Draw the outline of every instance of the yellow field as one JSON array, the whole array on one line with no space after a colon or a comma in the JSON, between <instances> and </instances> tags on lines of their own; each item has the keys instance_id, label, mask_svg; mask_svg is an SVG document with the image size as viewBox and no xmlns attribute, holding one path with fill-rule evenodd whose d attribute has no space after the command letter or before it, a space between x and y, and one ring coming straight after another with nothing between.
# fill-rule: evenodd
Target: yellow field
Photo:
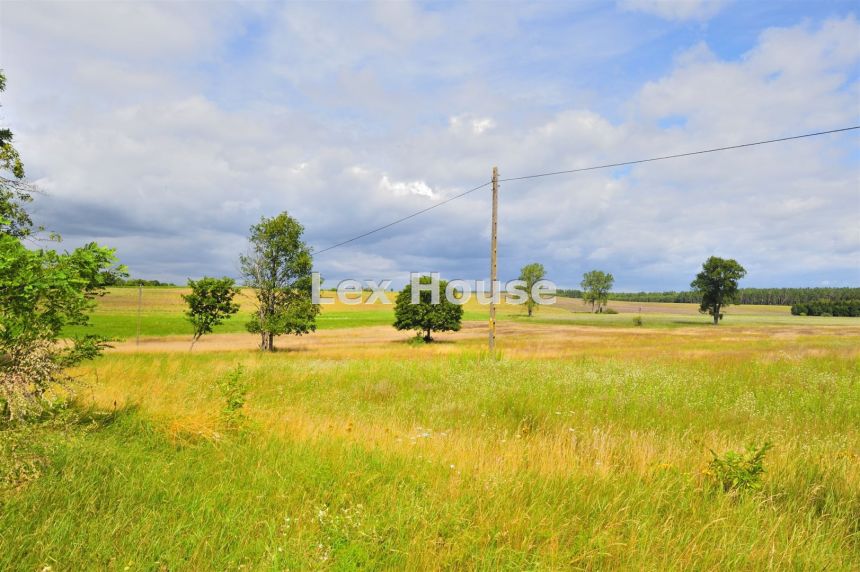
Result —
<instances>
[{"instance_id":1,"label":"yellow field","mask_svg":"<svg viewBox=\"0 0 860 572\"><path fill-rule=\"evenodd\" d=\"M410 345L411 334L391 328L392 306L330 306L322 310L346 324L300 337L279 337L277 353L259 353L256 338L240 328L204 337L191 353L187 335L159 335L121 341L102 358L78 368L77 408L87 414L70 426L46 428L40 477L0 497L0 569L283 569L682 570L860 570L860 319L792 317L785 308L734 307L723 325L715 327L691 305L609 303L619 315L584 315L581 301L562 300L528 320L519 307L503 306L495 356L487 356L484 308L468 306L462 331L437 334L435 344ZM771 441L761 490L725 492L713 479L711 450L720 454ZM147 289L147 311L158 324L182 323L180 289ZM235 371L248 390L239 425L225 417L218 383ZM106 295L99 310L104 324L121 323L136 305L136 291L128 289ZM643 327L632 325L642 306Z\"/></svg>"}]
</instances>

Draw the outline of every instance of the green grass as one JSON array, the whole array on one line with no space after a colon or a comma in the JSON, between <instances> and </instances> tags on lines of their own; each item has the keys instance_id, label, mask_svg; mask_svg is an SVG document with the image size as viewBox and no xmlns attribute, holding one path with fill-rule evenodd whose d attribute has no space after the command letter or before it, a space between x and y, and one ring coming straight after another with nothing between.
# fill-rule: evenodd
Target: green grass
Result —
<instances>
[{"instance_id":1,"label":"green grass","mask_svg":"<svg viewBox=\"0 0 860 572\"><path fill-rule=\"evenodd\" d=\"M183 313L185 309L180 295L187 290L181 288L152 287L143 289L140 319L137 310L138 293L136 288L114 288L103 298L91 318L89 327L71 327L66 330L67 336L95 332L116 339L132 339L138 334L138 323L141 336L161 337L168 336L192 336L192 330ZM644 328L666 328L703 327L711 325L711 317L697 313L694 305L611 302L623 311L616 315L588 313L586 306L578 301L560 298L559 305L539 307L534 317L528 319L522 306L503 305L499 306L498 321L552 325L616 327L631 327L638 307L647 311L642 316ZM721 326L728 328L759 326L792 326L797 325L820 326L860 325L860 318L835 318L790 316L787 307L742 306L730 308ZM349 306L339 304L323 306L316 323L319 330L391 325L394 320L394 306L381 304ZM253 306L249 293L245 292L240 299L242 310L223 324L215 328L215 333L243 333ZM464 321L487 321L488 309L478 305L474 299L465 306ZM685 313L668 313L679 309Z\"/></svg>"},{"instance_id":2,"label":"green grass","mask_svg":"<svg viewBox=\"0 0 860 572\"><path fill-rule=\"evenodd\" d=\"M323 355L255 352L109 355L78 371L92 384L78 395L80 406L119 412L60 429L46 426L32 442L48 442L41 478L0 494L0 569L212 569L484 569L801 569L856 570L860 565L860 362L856 352L858 333L761 340L745 344L702 335L653 334L654 352L629 356L623 346L596 356L586 352L549 359L489 359L469 345L450 355L435 355L433 347L392 346L388 358L328 358ZM765 460L764 489L759 493L727 495L709 484L707 447L723 451L769 440L776 444ZM212 381L242 362L250 385L245 432L229 433L218 417L222 401Z\"/></svg>"},{"instance_id":3,"label":"green grass","mask_svg":"<svg viewBox=\"0 0 860 572\"><path fill-rule=\"evenodd\" d=\"M363 326L390 325L393 306L324 307L318 327L340 330L270 355L252 351L152 353L111 353L72 372L80 379L71 415L22 430L0 429L0 570L236 570L332 569L657 570L860 569L860 319L792 317L779 308L740 308L717 329L693 309L641 304L644 327L631 327L634 314L591 315L573 300L526 318L518 307L501 306L500 321L517 323L498 338L498 360L484 354L485 337L474 330L419 347ZM711 449L720 453L770 441L761 492L725 493L708 474ZM146 290L140 330L144 336L190 335L177 289ZM96 330L122 339L136 335L136 290L106 296L92 319ZM240 363L250 387L241 430L237 431L220 416L224 404L215 382ZM243 313L222 326L219 332L242 332L249 307L245 299ZM486 308L466 306L466 320L486 320Z\"/></svg>"},{"instance_id":4,"label":"green grass","mask_svg":"<svg viewBox=\"0 0 860 572\"><path fill-rule=\"evenodd\" d=\"M89 326L85 327L78 326L67 328L66 335L78 335L95 332L116 339L133 339L138 333L138 317L136 313L116 313L96 313L91 317ZM160 337L165 336L192 336L193 330L180 310L142 313L140 319L140 336ZM388 313L374 310L366 312L327 312L317 318L317 328L323 330L328 329L383 325L390 325L393 319ZM248 313L239 313L215 328L215 333L238 333L247 331L245 327L249 317Z\"/></svg>"}]
</instances>

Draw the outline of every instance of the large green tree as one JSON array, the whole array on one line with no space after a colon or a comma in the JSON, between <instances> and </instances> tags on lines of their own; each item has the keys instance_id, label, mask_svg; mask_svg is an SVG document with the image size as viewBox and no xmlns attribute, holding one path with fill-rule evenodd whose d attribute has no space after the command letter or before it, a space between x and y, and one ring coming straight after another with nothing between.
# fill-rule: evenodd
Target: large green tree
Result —
<instances>
[{"instance_id":1,"label":"large green tree","mask_svg":"<svg viewBox=\"0 0 860 572\"><path fill-rule=\"evenodd\" d=\"M531 317L536 306L538 304L532 293L533 286L539 281L544 279L546 274L544 266L539 263L530 263L521 268L519 280L526 282L526 305L528 316Z\"/></svg>"},{"instance_id":2,"label":"large green tree","mask_svg":"<svg viewBox=\"0 0 860 572\"><path fill-rule=\"evenodd\" d=\"M301 335L315 330L319 305L312 302L312 259L311 250L302 240L303 226L286 212L272 218L264 218L250 228L249 251L240 257L241 269L247 286L254 288L258 307L247 325L248 330L261 336L260 349L264 351L274 351L274 337L283 334Z\"/></svg>"},{"instance_id":3,"label":"large green tree","mask_svg":"<svg viewBox=\"0 0 860 572\"><path fill-rule=\"evenodd\" d=\"M461 327L463 307L448 300L445 295L447 281L439 280L437 284L438 303L432 304L433 294L430 288L422 290L419 294L419 303L412 303L412 285L408 284L397 296L395 306L395 318L394 327L398 330L413 330L423 335L424 342L432 342L432 332L445 331L459 331ZM430 276L422 276L418 282L423 285L433 284Z\"/></svg>"},{"instance_id":4,"label":"large green tree","mask_svg":"<svg viewBox=\"0 0 860 572\"><path fill-rule=\"evenodd\" d=\"M712 256L704 262L701 270L690 285L701 297L700 312L707 313L712 316L714 325L718 325L723 316L721 310L735 301L738 293L738 282L746 275L746 271L735 259L726 259Z\"/></svg>"},{"instance_id":5,"label":"large green tree","mask_svg":"<svg viewBox=\"0 0 860 572\"><path fill-rule=\"evenodd\" d=\"M186 317L194 328L194 332L190 349L192 350L197 341L204 335L212 332L214 327L220 324L239 310L239 305L233 302L234 298L239 292L233 279L228 277L220 278L204 277L199 280L188 280L188 287L192 290L189 294L181 296L187 304Z\"/></svg>"},{"instance_id":6,"label":"large green tree","mask_svg":"<svg viewBox=\"0 0 860 572\"><path fill-rule=\"evenodd\" d=\"M583 299L585 303L590 303L592 307L592 311L601 312L608 300L608 297L614 283L614 278L612 274L597 270L592 270L584 274L581 283L581 287L583 291Z\"/></svg>"},{"instance_id":7,"label":"large green tree","mask_svg":"<svg viewBox=\"0 0 860 572\"><path fill-rule=\"evenodd\" d=\"M5 420L24 418L39 411L46 402L46 394L59 387L70 390L72 379L66 372L67 368L99 354L106 344L107 338L91 334L63 340L65 326L87 324L97 296L103 293L106 284L125 271L117 265L113 250L91 243L71 251L58 252L48 248L28 248L21 240L33 234L32 222L23 205L30 199L28 186L23 182L24 172L18 153L11 146L11 130L1 129L0 134L0 419ZM0 91L5 87L5 78L0 72ZM53 235L50 241L59 242L59 236Z\"/></svg>"}]
</instances>

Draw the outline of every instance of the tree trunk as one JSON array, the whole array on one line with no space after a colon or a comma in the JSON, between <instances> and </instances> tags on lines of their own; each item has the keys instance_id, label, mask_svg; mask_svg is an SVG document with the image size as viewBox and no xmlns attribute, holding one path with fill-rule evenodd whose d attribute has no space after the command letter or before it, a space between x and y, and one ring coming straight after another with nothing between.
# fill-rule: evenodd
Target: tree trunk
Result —
<instances>
[{"instance_id":1,"label":"tree trunk","mask_svg":"<svg viewBox=\"0 0 860 572\"><path fill-rule=\"evenodd\" d=\"M427 329L424 337L424 341L429 343L430 342L432 341L431 333L430 329Z\"/></svg>"},{"instance_id":2,"label":"tree trunk","mask_svg":"<svg viewBox=\"0 0 860 572\"><path fill-rule=\"evenodd\" d=\"M527 306L528 313L528 317L532 317L533 311L533 307L531 303L530 302Z\"/></svg>"},{"instance_id":3,"label":"tree trunk","mask_svg":"<svg viewBox=\"0 0 860 572\"><path fill-rule=\"evenodd\" d=\"M273 352L275 351L274 344L274 334L270 332L269 334L268 332L268 351Z\"/></svg>"},{"instance_id":4,"label":"tree trunk","mask_svg":"<svg viewBox=\"0 0 860 572\"><path fill-rule=\"evenodd\" d=\"M713 316L714 320L714 325L718 325L719 323L720 311L720 304L716 304L715 303Z\"/></svg>"}]
</instances>

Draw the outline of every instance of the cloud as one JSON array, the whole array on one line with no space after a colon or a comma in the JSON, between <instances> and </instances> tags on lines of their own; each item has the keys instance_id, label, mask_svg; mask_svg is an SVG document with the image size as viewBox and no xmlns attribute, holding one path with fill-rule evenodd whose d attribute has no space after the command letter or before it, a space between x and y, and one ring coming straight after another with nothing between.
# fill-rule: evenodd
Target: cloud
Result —
<instances>
[{"instance_id":1,"label":"cloud","mask_svg":"<svg viewBox=\"0 0 860 572\"><path fill-rule=\"evenodd\" d=\"M468 114L463 114L449 118L449 123L450 127L453 132L463 134L480 135L496 126L495 122L492 118L486 117L481 118L472 116Z\"/></svg>"},{"instance_id":2,"label":"cloud","mask_svg":"<svg viewBox=\"0 0 860 572\"><path fill-rule=\"evenodd\" d=\"M435 200L438 196L424 181L390 181L387 175L383 175L379 183L380 190L397 196L401 196L410 194L428 197Z\"/></svg>"},{"instance_id":3,"label":"cloud","mask_svg":"<svg viewBox=\"0 0 860 572\"><path fill-rule=\"evenodd\" d=\"M717 14L728 4L728 0L620 0L619 5L622 9L650 14L670 21L684 21L691 20L704 21L708 20Z\"/></svg>"},{"instance_id":4,"label":"cloud","mask_svg":"<svg viewBox=\"0 0 860 572\"><path fill-rule=\"evenodd\" d=\"M429 12L418 5L259 5L250 11L240 6L172 5L144 4L136 23L127 10L94 4L52 12L41 4L4 5L0 37L9 84L3 102L4 121L13 127L30 176L49 193L35 202L36 219L64 234L69 245L96 238L115 247L136 276L178 280L205 274L235 275L249 225L286 209L303 223L309 243L319 251L486 182L496 164L503 178L596 165L843 126L856 122L860 24L851 16L778 27L764 23L758 37L740 55L726 56L719 37L697 34L673 45L673 55L628 89L616 79L634 71L629 59L669 29L631 11L620 16L599 6L576 5L576 15L549 4L497 10L485 5L442 5ZM615 273L621 288L684 288L703 260L712 253L735 257L751 270L747 282L763 286L858 282L860 278L856 135L848 134L634 167L503 183L500 192L500 276L515 277L521 265L540 260L559 284L576 285L583 271L598 267ZM425 214L318 256L315 263L326 278L404 279L410 271L440 271L448 278L482 279L488 272L489 195L486 188ZM124 32L59 29L59 15L115 26ZM159 38L162 25L167 30L160 46L139 45L142 38Z\"/></svg>"}]
</instances>

